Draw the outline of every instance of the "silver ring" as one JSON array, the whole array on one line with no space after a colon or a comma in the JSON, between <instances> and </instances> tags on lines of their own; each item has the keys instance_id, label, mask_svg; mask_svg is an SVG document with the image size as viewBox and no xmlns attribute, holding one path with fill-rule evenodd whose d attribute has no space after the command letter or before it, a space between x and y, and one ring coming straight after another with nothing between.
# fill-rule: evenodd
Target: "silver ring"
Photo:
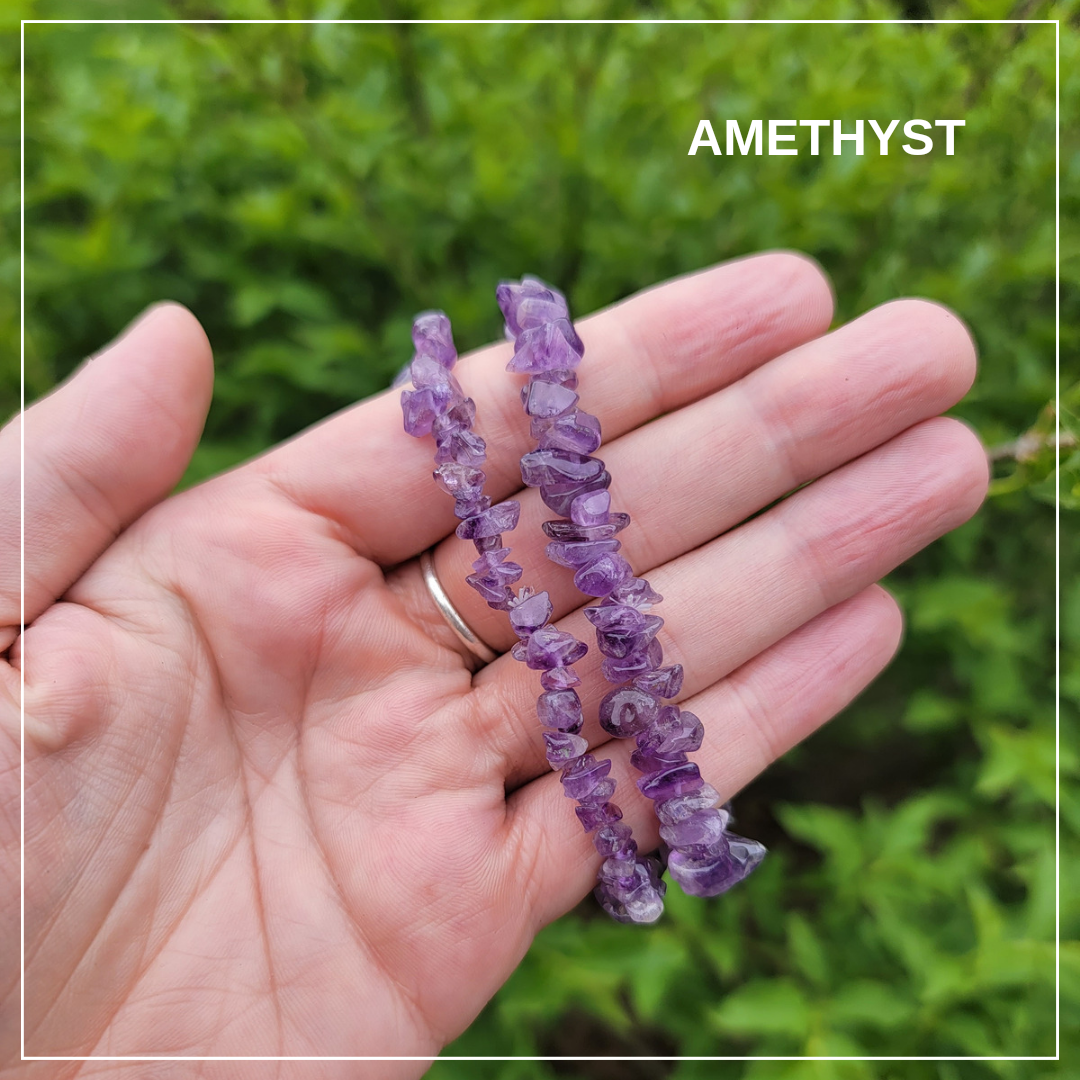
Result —
<instances>
[{"instance_id":1,"label":"silver ring","mask_svg":"<svg viewBox=\"0 0 1080 1080\"><path fill-rule=\"evenodd\" d=\"M452 605L437 576L431 551L429 548L420 555L420 564L424 582L438 610L458 638L469 651L485 664L495 660L498 654L491 649L472 631Z\"/></svg>"}]
</instances>

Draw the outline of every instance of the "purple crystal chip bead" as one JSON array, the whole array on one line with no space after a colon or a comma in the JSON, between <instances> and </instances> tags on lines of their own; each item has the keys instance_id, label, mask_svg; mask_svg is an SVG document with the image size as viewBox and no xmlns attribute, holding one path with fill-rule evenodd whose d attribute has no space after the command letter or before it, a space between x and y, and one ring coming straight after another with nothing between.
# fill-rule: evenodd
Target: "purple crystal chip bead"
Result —
<instances>
[{"instance_id":1,"label":"purple crystal chip bead","mask_svg":"<svg viewBox=\"0 0 1080 1080\"><path fill-rule=\"evenodd\" d=\"M637 780L637 785L642 794L654 801L666 800L678 795L682 795L700 789L704 783L696 763L686 762L669 768L660 772L647 774Z\"/></svg>"},{"instance_id":2,"label":"purple crystal chip bead","mask_svg":"<svg viewBox=\"0 0 1080 1080\"><path fill-rule=\"evenodd\" d=\"M562 450L538 450L525 454L521 459L521 477L527 486L540 487L583 483L597 478L604 470L604 463L598 459Z\"/></svg>"},{"instance_id":3,"label":"purple crystal chip bead","mask_svg":"<svg viewBox=\"0 0 1080 1080\"><path fill-rule=\"evenodd\" d=\"M475 416L475 404L472 398L464 398L437 415L432 425L432 432L437 442L457 433L471 429Z\"/></svg>"},{"instance_id":4,"label":"purple crystal chip bead","mask_svg":"<svg viewBox=\"0 0 1080 1080\"><path fill-rule=\"evenodd\" d=\"M714 808L719 799L719 793L710 785L706 783L696 791L657 802L655 808L658 819L664 825L675 825L699 810ZM719 808L718 812L723 816L725 829L731 817L726 808Z\"/></svg>"},{"instance_id":5,"label":"purple crystal chip bead","mask_svg":"<svg viewBox=\"0 0 1080 1080\"><path fill-rule=\"evenodd\" d=\"M516 527L520 513L520 503L515 500L508 500L460 522L455 533L460 539L471 540L499 535L504 532L511 531Z\"/></svg>"},{"instance_id":6,"label":"purple crystal chip bead","mask_svg":"<svg viewBox=\"0 0 1080 1080\"><path fill-rule=\"evenodd\" d=\"M529 668L536 670L548 670L559 667L568 667L580 660L588 651L587 645L566 632L560 631L550 624L546 624L530 635L526 641L519 641L511 651L515 659L523 660Z\"/></svg>"},{"instance_id":7,"label":"purple crystal chip bead","mask_svg":"<svg viewBox=\"0 0 1080 1080\"><path fill-rule=\"evenodd\" d=\"M558 484L549 484L541 485L540 492L543 503L558 515L565 517L570 515L573 502L582 495L606 489L611 483L611 475L605 469L593 478L585 481L576 481Z\"/></svg>"},{"instance_id":8,"label":"purple crystal chip bead","mask_svg":"<svg viewBox=\"0 0 1080 1080\"><path fill-rule=\"evenodd\" d=\"M603 597L613 592L618 585L632 576L632 568L620 554L607 554L579 570L575 575L574 582L579 591L588 596Z\"/></svg>"},{"instance_id":9,"label":"purple crystal chip bead","mask_svg":"<svg viewBox=\"0 0 1080 1080\"><path fill-rule=\"evenodd\" d=\"M601 431L598 418L579 410L567 415L560 416L550 423L545 423L540 430L533 430L533 436L537 438L540 449L560 449L585 455L594 453L601 445ZM534 420L534 428L539 425Z\"/></svg>"},{"instance_id":10,"label":"purple crystal chip bead","mask_svg":"<svg viewBox=\"0 0 1080 1080\"><path fill-rule=\"evenodd\" d=\"M579 801L588 796L601 781L607 777L612 765L610 760L596 760L591 754L585 753L577 760L569 764L563 771L561 780L565 795Z\"/></svg>"},{"instance_id":11,"label":"purple crystal chip bead","mask_svg":"<svg viewBox=\"0 0 1080 1080\"><path fill-rule=\"evenodd\" d=\"M533 380L523 391L522 395L526 413L531 417L542 418L554 418L568 412L578 402L578 395L574 391L556 383Z\"/></svg>"},{"instance_id":12,"label":"purple crystal chip bead","mask_svg":"<svg viewBox=\"0 0 1080 1080\"><path fill-rule=\"evenodd\" d=\"M615 620L606 628L594 618L598 646L605 657L622 658L638 652L646 651L664 622L660 617L643 615L634 609L625 606L586 608L587 616L589 611L605 613L614 612L625 614L621 625ZM649 688L638 684L638 688L650 692Z\"/></svg>"},{"instance_id":13,"label":"purple crystal chip bead","mask_svg":"<svg viewBox=\"0 0 1080 1080\"><path fill-rule=\"evenodd\" d=\"M579 569L590 566L595 563L604 555L618 551L621 546L620 541L614 539L588 540L552 541L546 545L545 551L549 560L561 566L573 569Z\"/></svg>"},{"instance_id":14,"label":"purple crystal chip bead","mask_svg":"<svg viewBox=\"0 0 1080 1080\"><path fill-rule=\"evenodd\" d=\"M446 367L433 357L419 354L414 357L409 366L410 379L417 389L431 389L437 412L442 412L455 403L464 400L465 395L455 376L448 371Z\"/></svg>"},{"instance_id":15,"label":"purple crystal chip bead","mask_svg":"<svg viewBox=\"0 0 1080 1080\"><path fill-rule=\"evenodd\" d=\"M467 429L455 430L446 433L437 440L435 459L437 466L452 461L460 464L478 467L486 461L486 444L482 437Z\"/></svg>"},{"instance_id":16,"label":"purple crystal chip bead","mask_svg":"<svg viewBox=\"0 0 1080 1080\"><path fill-rule=\"evenodd\" d=\"M520 282L503 282L496 288L496 299L504 315L508 330L515 338L523 330L555 319L568 317L569 313L563 293L533 275L525 275Z\"/></svg>"},{"instance_id":17,"label":"purple crystal chip bead","mask_svg":"<svg viewBox=\"0 0 1080 1080\"><path fill-rule=\"evenodd\" d=\"M615 688L602 699L599 709L600 724L607 733L615 737L622 738L638 735L649 727L657 716L658 703L656 698L633 686Z\"/></svg>"},{"instance_id":18,"label":"purple crystal chip bead","mask_svg":"<svg viewBox=\"0 0 1080 1080\"><path fill-rule=\"evenodd\" d=\"M519 282L502 281L496 288L496 299L505 319L507 332L513 339L524 330L556 319L569 317L565 299L561 293L534 276L527 275Z\"/></svg>"},{"instance_id":19,"label":"purple crystal chip bead","mask_svg":"<svg viewBox=\"0 0 1080 1080\"><path fill-rule=\"evenodd\" d=\"M653 859L623 860L609 858L601 867L600 882L594 891L597 900L608 914L617 921L631 923L654 923L663 912L663 898L667 886L660 880L658 864Z\"/></svg>"},{"instance_id":20,"label":"purple crystal chip bead","mask_svg":"<svg viewBox=\"0 0 1080 1080\"><path fill-rule=\"evenodd\" d=\"M447 369L452 368L457 359L457 353L453 341L450 319L442 311L429 311L417 314L412 327L412 339L417 353L432 357Z\"/></svg>"},{"instance_id":21,"label":"purple crystal chip bead","mask_svg":"<svg viewBox=\"0 0 1080 1080\"><path fill-rule=\"evenodd\" d=\"M502 561L485 572L466 576L466 581L473 588L490 604L507 605L510 598L508 594L509 586L521 578L523 571L521 565L508 561Z\"/></svg>"},{"instance_id":22,"label":"purple crystal chip bead","mask_svg":"<svg viewBox=\"0 0 1080 1080\"><path fill-rule=\"evenodd\" d=\"M663 699L672 699L678 696L682 687L684 674L682 665L675 664L650 671L638 676L634 681L636 686Z\"/></svg>"},{"instance_id":23,"label":"purple crystal chip bead","mask_svg":"<svg viewBox=\"0 0 1080 1080\"><path fill-rule=\"evenodd\" d=\"M580 525L594 525L605 524L609 519L610 505L611 501L610 493L606 490L587 493L578 497L571 503L570 516L572 521Z\"/></svg>"},{"instance_id":24,"label":"purple crystal chip bead","mask_svg":"<svg viewBox=\"0 0 1080 1080\"><path fill-rule=\"evenodd\" d=\"M660 838L671 847L686 855L698 857L707 857L725 834L725 819L718 809L711 808L694 811L690 816L675 824L660 826Z\"/></svg>"},{"instance_id":25,"label":"purple crystal chip bead","mask_svg":"<svg viewBox=\"0 0 1080 1080\"><path fill-rule=\"evenodd\" d=\"M480 468L451 461L441 465L434 471L433 476L438 486L445 492L457 500L472 500L481 496L486 479L486 475Z\"/></svg>"},{"instance_id":26,"label":"purple crystal chip bead","mask_svg":"<svg viewBox=\"0 0 1080 1080\"><path fill-rule=\"evenodd\" d=\"M507 547L501 547L496 549L484 551L472 564L473 570L479 574L487 573L504 562L512 551Z\"/></svg>"},{"instance_id":27,"label":"purple crystal chip bead","mask_svg":"<svg viewBox=\"0 0 1080 1080\"><path fill-rule=\"evenodd\" d=\"M610 597L610 602L631 606L643 611L647 611L654 605L662 601L663 597L650 586L647 580L639 578L632 578L616 587Z\"/></svg>"},{"instance_id":28,"label":"purple crystal chip bead","mask_svg":"<svg viewBox=\"0 0 1080 1080\"><path fill-rule=\"evenodd\" d=\"M576 734L563 731L550 731L543 733L547 759L552 768L559 769L577 759L588 750L588 742Z\"/></svg>"},{"instance_id":29,"label":"purple crystal chip bead","mask_svg":"<svg viewBox=\"0 0 1080 1080\"><path fill-rule=\"evenodd\" d=\"M686 752L676 751L660 751L650 748L643 749L639 747L631 755L631 763L638 771L649 774L653 774L661 772L687 762L688 758Z\"/></svg>"},{"instance_id":30,"label":"purple crystal chip bead","mask_svg":"<svg viewBox=\"0 0 1080 1080\"><path fill-rule=\"evenodd\" d=\"M577 693L571 689L545 691L538 699L537 708L538 717L544 726L575 734L580 731L583 724L583 716L581 703Z\"/></svg>"},{"instance_id":31,"label":"purple crystal chip bead","mask_svg":"<svg viewBox=\"0 0 1080 1080\"><path fill-rule=\"evenodd\" d=\"M422 437L430 433L436 416L435 405L432 393L428 388L419 390L402 390L401 401L404 428L407 433L415 437Z\"/></svg>"},{"instance_id":32,"label":"purple crystal chip bead","mask_svg":"<svg viewBox=\"0 0 1080 1080\"><path fill-rule=\"evenodd\" d=\"M515 352L507 367L507 371L532 374L562 369L574 369L579 365L584 353L584 346L568 319L561 318L523 331L517 336Z\"/></svg>"},{"instance_id":33,"label":"purple crystal chip bead","mask_svg":"<svg viewBox=\"0 0 1080 1080\"><path fill-rule=\"evenodd\" d=\"M668 869L672 877L688 896L712 897L722 894L749 875L763 859L766 849L760 843L726 832L717 844L719 850L703 858L696 858L678 851L671 851L668 857Z\"/></svg>"},{"instance_id":34,"label":"purple crystal chip bead","mask_svg":"<svg viewBox=\"0 0 1080 1080\"><path fill-rule=\"evenodd\" d=\"M555 540L567 541L572 540L582 540L589 541L610 539L630 523L629 515L624 514L611 514L608 522L600 525L588 526L580 525L568 520L556 520L544 522L542 528L546 535Z\"/></svg>"},{"instance_id":35,"label":"purple crystal chip bead","mask_svg":"<svg viewBox=\"0 0 1080 1080\"><path fill-rule=\"evenodd\" d=\"M622 818L622 810L612 802L605 802L598 806L587 804L582 804L576 807L575 811L586 832L592 832L603 827L613 825Z\"/></svg>"},{"instance_id":36,"label":"purple crystal chip bead","mask_svg":"<svg viewBox=\"0 0 1080 1080\"><path fill-rule=\"evenodd\" d=\"M554 690L569 689L580 685L581 681L572 667L559 667L545 671L541 675L541 685L546 690Z\"/></svg>"},{"instance_id":37,"label":"purple crystal chip bead","mask_svg":"<svg viewBox=\"0 0 1080 1080\"><path fill-rule=\"evenodd\" d=\"M647 651L632 652L623 658L607 657L601 664L601 670L606 680L616 685L631 680L648 671L659 667L662 662L662 649L658 641L654 640L649 643Z\"/></svg>"},{"instance_id":38,"label":"purple crystal chip bead","mask_svg":"<svg viewBox=\"0 0 1080 1080\"><path fill-rule=\"evenodd\" d=\"M664 754L694 752L700 748L704 735L704 726L696 715L686 710L681 710L674 706L665 706L660 709L655 721L648 731L642 733L636 741L639 749L649 752Z\"/></svg>"},{"instance_id":39,"label":"purple crystal chip bead","mask_svg":"<svg viewBox=\"0 0 1080 1080\"><path fill-rule=\"evenodd\" d=\"M609 801L615 790L615 780L609 777L605 777L597 782L587 794L581 796L578 801L583 805L600 806Z\"/></svg>"},{"instance_id":40,"label":"purple crystal chip bead","mask_svg":"<svg viewBox=\"0 0 1080 1080\"><path fill-rule=\"evenodd\" d=\"M547 591L542 591L538 593L522 597L511 605L509 615L511 626L519 638L527 638L546 624L550 619L552 612L552 605Z\"/></svg>"},{"instance_id":41,"label":"purple crystal chip bead","mask_svg":"<svg viewBox=\"0 0 1080 1080\"><path fill-rule=\"evenodd\" d=\"M594 846L599 854L606 859L612 857L619 859L631 858L637 849L636 843L632 838L631 828L624 824L611 823L600 827L594 842Z\"/></svg>"}]
</instances>

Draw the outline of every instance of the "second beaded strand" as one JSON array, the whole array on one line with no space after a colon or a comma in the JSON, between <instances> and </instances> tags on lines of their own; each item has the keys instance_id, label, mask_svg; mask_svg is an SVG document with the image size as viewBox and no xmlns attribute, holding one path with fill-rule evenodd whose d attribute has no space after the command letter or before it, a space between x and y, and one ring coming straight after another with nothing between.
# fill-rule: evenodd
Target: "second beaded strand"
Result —
<instances>
[{"instance_id":1,"label":"second beaded strand","mask_svg":"<svg viewBox=\"0 0 1080 1080\"><path fill-rule=\"evenodd\" d=\"M720 797L688 755L701 747L705 729L695 714L663 701L677 697L684 681L681 665L662 666L663 650L656 636L664 620L648 612L663 599L644 578L635 576L614 536L630 524L630 515L611 510L610 475L595 453L602 441L599 419L578 409L577 373L585 348L570 321L564 296L537 278L526 276L519 282L502 282L496 293L515 352L507 370L530 375L521 398L539 446L520 460L523 483L538 488L543 502L561 518L544 523L549 560L574 571L574 583L581 592L600 601L584 610L594 627L605 679L616 686L600 702L600 723L610 736L637 740L631 762L642 774L637 786L654 804L672 878L690 895L717 896L751 873L765 855L764 845L729 832L730 810L716 805Z\"/></svg>"}]
</instances>

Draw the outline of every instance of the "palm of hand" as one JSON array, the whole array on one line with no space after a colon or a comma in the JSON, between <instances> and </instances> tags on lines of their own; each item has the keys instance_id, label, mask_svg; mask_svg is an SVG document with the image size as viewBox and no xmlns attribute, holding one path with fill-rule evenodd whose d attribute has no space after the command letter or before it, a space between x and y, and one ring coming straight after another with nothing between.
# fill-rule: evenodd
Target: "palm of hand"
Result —
<instances>
[{"instance_id":1,"label":"palm of hand","mask_svg":"<svg viewBox=\"0 0 1080 1080\"><path fill-rule=\"evenodd\" d=\"M38 656L33 681L48 689L43 707L28 712L43 741L74 745L82 732L98 731L92 745L41 794L66 808L50 820L48 841L34 845L29 880L49 889L59 884L42 870L72 861L65 848L77 846L83 906L113 919L46 942L37 963L58 973L66 966L55 954L95 950L69 983L43 982L41 992L56 995L56 1027L46 1022L38 1036L49 1045L70 1038L101 1053L134 1039L165 1052L198 1052L201 1032L177 1011L169 989L196 978L205 995L200 1009L226 1019L215 1035L219 1053L243 1053L256 1046L327 1055L363 1044L367 1052L391 1054L403 1046L432 1052L471 1019L472 999L454 992L463 980L490 996L521 956L530 939L518 896L529 874L509 839L502 777L461 732L472 728L470 676L460 655L439 645L411 618L378 567L355 553L332 524L295 505L253 468L189 491L146 514L27 635L24 650ZM124 996L120 1009L92 993L103 977ZM82 1013L86 1024L75 1030L70 1017ZM93 654L93 666L70 662Z\"/></svg>"},{"instance_id":2,"label":"palm of hand","mask_svg":"<svg viewBox=\"0 0 1080 1080\"><path fill-rule=\"evenodd\" d=\"M27 718L27 1052L48 1054L429 1055L464 1028L518 962L538 928L584 896L598 861L544 762L534 712L536 676L504 655L474 677L421 584L415 556L452 532L454 520L429 483L430 448L404 437L393 397L374 398L242 468L163 502L197 440L209 389L208 357L193 361L191 316L166 308L27 415L27 631L13 644L3 676L7 762L17 760L17 667L25 669ZM872 582L975 510L985 487L985 460L970 432L933 416L963 395L973 373L971 343L953 316L918 301L889 305L822 339L832 308L817 268L790 256L770 255L679 281L585 323L592 393L613 403L604 418L617 503L650 526L625 531L626 556L666 594L665 650L688 670L682 699L708 723L701 768L726 797L843 706L886 664L900 633L895 604ZM462 377L492 451L492 495L510 496L528 435L498 347L464 361ZM513 543L529 584L550 589L557 618L585 638L577 593L544 565L538 522L549 515L528 492ZM505 621L462 586L470 554L451 537L439 546L440 578L467 622L500 652L513 642ZM616 796L644 849L658 840L652 813L633 787L628 747L606 745L620 782ZM603 684L593 653L579 667L591 745L605 741L594 717ZM796 486L823 478L740 529L737 523ZM4 789L10 856L18 847L11 787ZM723 603L725 634L702 633L703 617ZM17 550L17 524L0 514L0 547ZM0 595L17 614L17 578L0 573ZM11 441L0 455L0 487L13 485ZM125 386L142 369L154 386Z\"/></svg>"}]
</instances>

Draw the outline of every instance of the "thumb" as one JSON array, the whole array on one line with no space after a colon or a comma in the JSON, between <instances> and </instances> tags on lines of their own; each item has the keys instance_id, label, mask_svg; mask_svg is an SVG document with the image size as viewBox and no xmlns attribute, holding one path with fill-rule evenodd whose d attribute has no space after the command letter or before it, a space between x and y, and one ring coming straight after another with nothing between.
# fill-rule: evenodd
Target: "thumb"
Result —
<instances>
[{"instance_id":1,"label":"thumb","mask_svg":"<svg viewBox=\"0 0 1080 1080\"><path fill-rule=\"evenodd\" d=\"M179 304L167 303L151 307L115 343L85 362L71 378L0 431L0 650L6 649L17 634L20 621L20 425L25 429L25 620L28 624L69 588L120 531L168 493L183 474L201 434L212 391L213 371L210 345L196 318Z\"/></svg>"}]
</instances>

